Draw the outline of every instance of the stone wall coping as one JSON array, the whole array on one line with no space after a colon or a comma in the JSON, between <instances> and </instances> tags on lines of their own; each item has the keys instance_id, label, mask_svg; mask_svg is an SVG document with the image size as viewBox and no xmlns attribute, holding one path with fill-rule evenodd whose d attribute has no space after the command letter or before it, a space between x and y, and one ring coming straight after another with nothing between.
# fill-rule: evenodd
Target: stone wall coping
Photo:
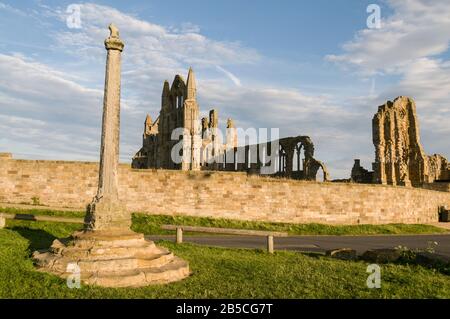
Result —
<instances>
[{"instance_id":1,"label":"stone wall coping","mask_svg":"<svg viewBox=\"0 0 450 319\"><path fill-rule=\"evenodd\" d=\"M12 159L12 153L2 152L0 152L0 159Z\"/></svg>"}]
</instances>

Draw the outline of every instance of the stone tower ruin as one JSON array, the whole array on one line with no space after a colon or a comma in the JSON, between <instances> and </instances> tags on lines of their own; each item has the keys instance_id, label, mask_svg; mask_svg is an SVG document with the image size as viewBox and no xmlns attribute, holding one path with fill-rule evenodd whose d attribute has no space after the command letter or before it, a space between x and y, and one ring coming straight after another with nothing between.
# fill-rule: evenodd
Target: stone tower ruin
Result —
<instances>
[{"instance_id":1,"label":"stone tower ruin","mask_svg":"<svg viewBox=\"0 0 450 319\"><path fill-rule=\"evenodd\" d=\"M158 117L154 122L148 114L144 124L143 145L133 158L132 168L152 168L194 170L200 170L205 161L205 154L201 154L202 145L210 137L212 146L208 148L209 156L216 157L222 155L226 148L220 139L216 139L218 127L218 114L216 110L210 110L210 121L206 118L199 119L200 113L197 98L196 81L194 71L190 67L186 83L181 75L176 75L170 87L169 81L164 82L161 101L161 109ZM182 146L179 153L181 159L179 163L174 161L172 152L181 141ZM233 127L229 133L236 136ZM237 146L237 139L235 138L235 146Z\"/></svg>"},{"instance_id":2,"label":"stone tower ruin","mask_svg":"<svg viewBox=\"0 0 450 319\"><path fill-rule=\"evenodd\" d=\"M449 163L442 155L436 154L432 156L426 155L420 142L419 128L415 102L409 97L401 96L392 101L388 101L383 105L379 106L378 111L373 118L373 141L375 148L375 161L373 164L373 182L382 184L412 186L419 187L426 183L432 183L437 180L445 180L449 179Z\"/></svg>"}]
</instances>

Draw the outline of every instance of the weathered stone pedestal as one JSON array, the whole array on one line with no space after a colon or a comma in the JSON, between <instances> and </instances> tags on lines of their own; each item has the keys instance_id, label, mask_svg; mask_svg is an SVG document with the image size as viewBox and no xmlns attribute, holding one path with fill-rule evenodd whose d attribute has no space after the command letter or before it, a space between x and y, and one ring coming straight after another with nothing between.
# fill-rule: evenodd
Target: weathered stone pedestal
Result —
<instances>
[{"instance_id":1,"label":"weathered stone pedestal","mask_svg":"<svg viewBox=\"0 0 450 319\"><path fill-rule=\"evenodd\" d=\"M80 269L81 281L85 283L107 287L139 287L154 284L163 284L183 279L189 275L189 267L187 262L175 256L166 249L157 247L152 241L145 240L144 235L132 232L133 231L112 233L105 231L86 231L73 234L71 238L67 239L55 240L47 252L35 252L33 256L37 266L43 271L52 273L64 278L72 274L70 264L76 264Z\"/></svg>"},{"instance_id":2,"label":"weathered stone pedestal","mask_svg":"<svg viewBox=\"0 0 450 319\"><path fill-rule=\"evenodd\" d=\"M143 234L133 232L129 228L132 218L125 218L128 214L122 205L110 205L99 200L101 204L90 205L85 220L85 230L74 233L71 237L64 239L56 239L47 251L33 253L34 261L39 270L57 275L64 278L74 274L74 265L79 267L81 281L85 283L107 287L139 287L154 284L163 284L183 279L190 275L189 266L187 262L175 256L165 248L158 247L151 241L145 239ZM115 212L119 218L115 221L114 214L116 208L123 209Z\"/></svg>"},{"instance_id":3,"label":"weathered stone pedestal","mask_svg":"<svg viewBox=\"0 0 450 319\"><path fill-rule=\"evenodd\" d=\"M120 64L121 55L124 45L119 36L118 30L114 25L110 25L111 36L105 40L105 46L108 52L106 69L101 146L100 157L99 180L97 194L89 205L85 219L84 231L75 233L70 238L54 241L51 247L46 252L35 252L32 257L40 270L55 274L64 278L74 274L73 270L79 268L80 280L87 284L93 284L108 287L136 287L154 284L161 284L181 280L189 275L189 267L187 262L175 256L166 249L156 247L153 242L145 240L144 235L130 231L131 217L124 204L119 200L118 191L119 126L120 120Z\"/></svg>"}]
</instances>

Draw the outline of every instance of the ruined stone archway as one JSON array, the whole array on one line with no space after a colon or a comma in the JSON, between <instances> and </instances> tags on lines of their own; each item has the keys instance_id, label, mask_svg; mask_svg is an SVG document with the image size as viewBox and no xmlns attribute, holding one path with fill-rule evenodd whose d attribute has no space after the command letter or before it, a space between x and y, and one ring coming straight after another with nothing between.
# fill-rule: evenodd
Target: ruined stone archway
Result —
<instances>
[{"instance_id":1,"label":"ruined stone archway","mask_svg":"<svg viewBox=\"0 0 450 319\"><path fill-rule=\"evenodd\" d=\"M292 137L284 138L279 140L280 145L280 149L283 149L285 153L285 170L281 171L284 176L297 179L315 180L319 169L322 169L323 173L323 180L327 181L330 179L328 171L324 163L319 161L314 158L314 145L309 136L298 136L296 137ZM302 150L303 150L304 156L303 161L299 158ZM298 163L293 163L295 159ZM297 170L293 169L297 166Z\"/></svg>"}]
</instances>

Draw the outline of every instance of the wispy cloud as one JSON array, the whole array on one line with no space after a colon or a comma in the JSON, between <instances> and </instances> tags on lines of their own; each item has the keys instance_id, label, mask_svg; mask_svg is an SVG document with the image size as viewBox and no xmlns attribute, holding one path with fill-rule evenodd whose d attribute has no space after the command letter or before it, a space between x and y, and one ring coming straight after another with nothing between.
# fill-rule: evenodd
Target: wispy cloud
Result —
<instances>
[{"instance_id":1,"label":"wispy cloud","mask_svg":"<svg viewBox=\"0 0 450 319\"><path fill-rule=\"evenodd\" d=\"M11 6L2 2L0 2L0 10L3 10L9 13L11 13L15 15L24 16L28 16L28 14L24 11Z\"/></svg>"},{"instance_id":2,"label":"wispy cloud","mask_svg":"<svg viewBox=\"0 0 450 319\"><path fill-rule=\"evenodd\" d=\"M240 79L235 76L235 75L230 72L226 70L222 67L217 65L216 67L219 71L223 73L237 86L242 86L241 83Z\"/></svg>"}]
</instances>

